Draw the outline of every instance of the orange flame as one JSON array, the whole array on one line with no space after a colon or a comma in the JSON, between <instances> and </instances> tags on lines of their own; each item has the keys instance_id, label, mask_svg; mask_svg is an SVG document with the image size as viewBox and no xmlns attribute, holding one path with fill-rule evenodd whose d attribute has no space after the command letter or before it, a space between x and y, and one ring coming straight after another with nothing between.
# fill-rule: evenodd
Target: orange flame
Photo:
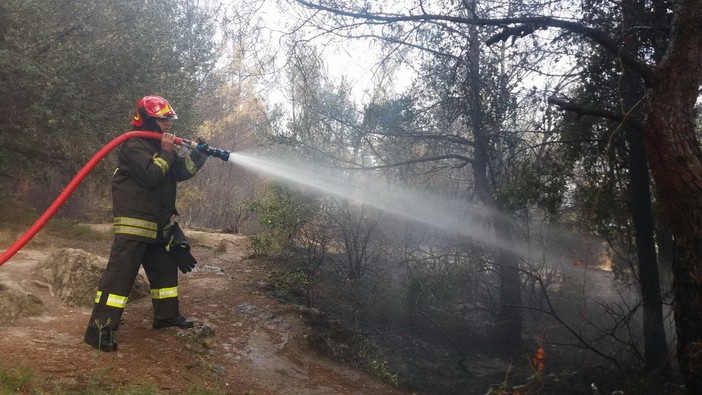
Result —
<instances>
[{"instance_id":1,"label":"orange flame","mask_svg":"<svg viewBox=\"0 0 702 395\"><path fill-rule=\"evenodd\" d=\"M541 346L537 350L536 354L534 356L531 361L533 366L539 371L542 371L544 368L544 362L546 358L545 356L545 352Z\"/></svg>"}]
</instances>

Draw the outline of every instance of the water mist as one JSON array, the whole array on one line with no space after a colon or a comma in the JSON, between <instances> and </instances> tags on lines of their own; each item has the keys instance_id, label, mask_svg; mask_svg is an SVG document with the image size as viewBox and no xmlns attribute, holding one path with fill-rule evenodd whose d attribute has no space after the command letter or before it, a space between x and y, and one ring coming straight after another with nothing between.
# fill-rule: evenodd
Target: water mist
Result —
<instances>
[{"instance_id":1,"label":"water mist","mask_svg":"<svg viewBox=\"0 0 702 395\"><path fill-rule=\"evenodd\" d=\"M310 190L369 206L391 215L431 226L448 233L462 236L466 239L509 250L520 256L527 256L533 254L530 247L522 243L509 242L497 239L492 227L496 221L510 221L505 215L459 199L450 199L430 191L411 189L383 181L381 176L372 172L354 172L345 170L316 167L294 161L285 161L279 158L268 158L252 154L237 152L230 155L228 161L248 169L299 189Z\"/></svg>"},{"instance_id":2,"label":"water mist","mask_svg":"<svg viewBox=\"0 0 702 395\"><path fill-rule=\"evenodd\" d=\"M393 216L430 226L466 241L508 251L518 256L525 270L535 275L547 277L560 283L554 286L561 291L561 313L574 315L569 320L574 327L582 325L590 310L599 312L600 301L616 305L622 303L635 304L639 297L635 288L625 289L621 283L617 283L612 274L601 270L588 270L589 266L599 264L604 243L591 235L579 234L545 223L530 222L527 227L518 229L530 233L529 236L508 241L497 238L493 228L500 220L512 225L521 223L505 215L461 199L450 198L425 190L411 189L384 181L383 176L374 172L323 168L279 158L268 158L255 154L239 152L231 154L227 161L308 193L315 192L371 207Z\"/></svg>"}]
</instances>

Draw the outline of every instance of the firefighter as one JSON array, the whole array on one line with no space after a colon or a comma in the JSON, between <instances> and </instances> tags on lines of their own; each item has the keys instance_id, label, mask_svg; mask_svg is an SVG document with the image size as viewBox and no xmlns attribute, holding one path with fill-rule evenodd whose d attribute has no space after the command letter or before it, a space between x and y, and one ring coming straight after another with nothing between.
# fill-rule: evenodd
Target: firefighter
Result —
<instances>
[{"instance_id":1,"label":"firefighter","mask_svg":"<svg viewBox=\"0 0 702 395\"><path fill-rule=\"evenodd\" d=\"M155 329L176 326L183 329L192 328L195 324L180 314L178 298L178 268L184 273L191 271L197 261L190 255L188 243L174 219L177 183L193 177L206 161L208 155L198 150L192 150L188 156L182 158L174 150L174 136L170 131L171 121L177 119L175 111L163 97L151 95L141 98L136 105L136 112L131 122L137 130L152 131L163 134L162 139L132 138L122 144L118 157L118 166L114 172L112 180L113 214L115 236L106 269L99 281L92 312L84 338L85 342L102 351L113 351L118 348L114 333L118 328L131 289L139 269L143 265L150 285L154 318L153 325Z\"/></svg>"}]
</instances>

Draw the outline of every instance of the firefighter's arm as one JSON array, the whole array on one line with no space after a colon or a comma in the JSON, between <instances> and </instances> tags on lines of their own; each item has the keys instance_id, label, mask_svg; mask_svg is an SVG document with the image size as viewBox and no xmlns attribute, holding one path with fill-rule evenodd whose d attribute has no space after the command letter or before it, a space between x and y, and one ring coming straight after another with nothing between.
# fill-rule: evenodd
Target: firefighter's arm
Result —
<instances>
[{"instance_id":1,"label":"firefighter's arm","mask_svg":"<svg viewBox=\"0 0 702 395\"><path fill-rule=\"evenodd\" d=\"M173 175L176 181L184 181L194 176L202 167L209 156L204 151L197 149L192 149L186 158L177 157L175 161ZM198 138L198 141L202 141L202 143L206 144L205 139Z\"/></svg>"},{"instance_id":2,"label":"firefighter's arm","mask_svg":"<svg viewBox=\"0 0 702 395\"><path fill-rule=\"evenodd\" d=\"M140 184L146 187L154 187L160 184L168 172L174 161L174 152L163 148L163 142L161 152L153 153L153 148L150 149L143 140L137 139L129 139L125 144L121 153L122 158L126 163L131 176Z\"/></svg>"}]
</instances>

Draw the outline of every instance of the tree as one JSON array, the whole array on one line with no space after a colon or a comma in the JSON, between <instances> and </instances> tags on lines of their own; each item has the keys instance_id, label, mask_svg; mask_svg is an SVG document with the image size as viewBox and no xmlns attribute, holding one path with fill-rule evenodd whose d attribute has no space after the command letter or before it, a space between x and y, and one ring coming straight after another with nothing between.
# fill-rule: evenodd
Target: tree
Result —
<instances>
[{"instance_id":1,"label":"tree","mask_svg":"<svg viewBox=\"0 0 702 395\"><path fill-rule=\"evenodd\" d=\"M27 178L35 179L43 192L32 195L47 199L54 196L82 164L105 143L131 126L128 122L137 99L148 94L158 94L168 98L180 116L179 129L191 131L199 121L194 112L195 99L214 63L214 32L207 21L208 13L191 1L181 0L165 5L148 1L87 1L81 0L47 1L40 0L24 1L11 0L3 3L2 18L8 22L3 26L0 44L0 110L9 116L0 119L0 128L9 143L0 148L0 170L8 190L13 190L12 180ZM104 175L113 170L100 167ZM46 205L48 201L33 201L38 205Z\"/></svg>"},{"instance_id":2,"label":"tree","mask_svg":"<svg viewBox=\"0 0 702 395\"><path fill-rule=\"evenodd\" d=\"M591 115L596 110L613 114L621 111L629 119L642 119L640 102L644 96L645 85L641 77L619 66L619 59L610 52L595 48L584 69L576 78L577 89L571 90L569 104L553 97L550 101L556 106L568 106L573 116L564 117L565 139L576 142L562 148L574 161L571 165L581 167L594 166L607 168L606 180L596 183L578 183L578 196L596 196L586 203L585 223L595 222L599 233L606 237L616 250L631 245L636 246L617 254L637 261L637 266L628 259L613 259L613 270L617 273L624 273L638 282L642 299L644 343L645 347L645 371L652 372L661 370L671 372L664 326L657 260L650 180L640 126L635 122L623 122ZM608 30L623 43L623 47L630 53L648 53L647 57L660 58L660 48L665 42L655 29L642 29L641 21L650 26L656 14L637 1L624 1L621 8L604 7L601 2L587 2L585 19L603 24L610 20ZM593 175L602 178L597 170ZM601 161L587 159L601 157ZM593 171L583 169L587 174Z\"/></svg>"}]
</instances>

